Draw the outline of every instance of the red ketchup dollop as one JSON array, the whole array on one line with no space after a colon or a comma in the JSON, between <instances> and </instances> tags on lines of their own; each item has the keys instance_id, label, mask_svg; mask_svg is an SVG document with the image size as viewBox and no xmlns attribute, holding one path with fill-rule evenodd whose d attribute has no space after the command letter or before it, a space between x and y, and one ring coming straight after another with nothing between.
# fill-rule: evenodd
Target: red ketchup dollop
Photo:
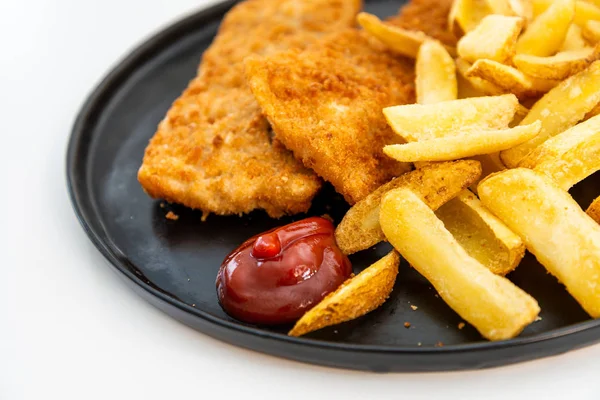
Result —
<instances>
[{"instance_id":1,"label":"red ketchup dollop","mask_svg":"<svg viewBox=\"0 0 600 400\"><path fill-rule=\"evenodd\" d=\"M280 324L294 322L331 292L338 288L352 273L351 263L338 247L335 241L333 223L323 218L313 217L274 229L249 239L227 256L220 268L216 283L219 301L224 310L234 318L254 324Z\"/></svg>"}]
</instances>

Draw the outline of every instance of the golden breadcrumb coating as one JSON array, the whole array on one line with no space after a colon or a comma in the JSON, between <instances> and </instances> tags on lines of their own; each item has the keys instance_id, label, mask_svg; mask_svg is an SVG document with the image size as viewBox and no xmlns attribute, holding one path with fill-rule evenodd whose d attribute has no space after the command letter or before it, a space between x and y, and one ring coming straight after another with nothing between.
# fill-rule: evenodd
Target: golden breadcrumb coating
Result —
<instances>
[{"instance_id":1,"label":"golden breadcrumb coating","mask_svg":"<svg viewBox=\"0 0 600 400\"><path fill-rule=\"evenodd\" d=\"M273 128L277 138L310 168L332 184L350 204L356 203L384 183L408 170L410 165L393 161L382 153L382 149L385 144L397 143L401 140L389 127L382 112L383 107L414 102L414 69L412 61L392 54L384 46L361 31L350 29L330 35L304 51L293 50L266 57L249 57L246 61L246 73L253 92Z\"/></svg>"},{"instance_id":2,"label":"golden breadcrumb coating","mask_svg":"<svg viewBox=\"0 0 600 400\"><path fill-rule=\"evenodd\" d=\"M355 25L355 17L361 6L360 0L249 0L236 6L227 14L211 47L204 53L198 74L181 96L173 104L147 148L137 179L150 196L219 215L247 213L255 209L264 209L272 217L306 211L321 184L315 174L304 167L276 140L272 140L269 124L265 120L244 79L243 59L252 54L267 55L292 48L303 48L325 34Z\"/></svg>"}]
</instances>

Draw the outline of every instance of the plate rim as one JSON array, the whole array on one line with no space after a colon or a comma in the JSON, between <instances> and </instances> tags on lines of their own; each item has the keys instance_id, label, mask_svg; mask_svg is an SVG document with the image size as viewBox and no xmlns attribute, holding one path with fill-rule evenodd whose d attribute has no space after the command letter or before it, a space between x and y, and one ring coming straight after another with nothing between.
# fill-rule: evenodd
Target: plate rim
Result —
<instances>
[{"instance_id":1,"label":"plate rim","mask_svg":"<svg viewBox=\"0 0 600 400\"><path fill-rule=\"evenodd\" d=\"M489 352L541 343L553 342L566 337L585 332L592 332L596 334L593 339L578 343L570 348L584 347L600 340L600 319L591 319L575 324L528 336L499 341L487 341L432 347L377 345L333 342L316 339L290 337L284 334L265 330L222 319L202 310L193 307L162 292L143 280L123 264L131 264L120 251L100 234L102 228L96 229L89 222L98 219L92 203L88 208L82 201L82 192L89 190L85 182L78 184L76 177L77 154L86 146L86 139L91 141L93 137L90 124L104 107L106 102L129 76L133 72L139 69L140 61L152 57L152 53L191 29L198 23L215 20L221 20L226 11L241 0L224 0L169 23L144 39L124 56L114 64L88 95L78 112L71 129L66 150L66 183L71 205L77 218L85 233L97 249L109 262L111 266L132 284L150 296L155 297L178 309L218 328L226 329L243 336L248 335L287 344L321 350L347 351L356 353L416 356L433 354L444 357L459 354L478 352ZM553 355L557 351L539 355L533 355L526 359L533 359ZM229 341L235 345L271 354L275 353L250 347ZM448 370L446 368L426 368L430 371ZM472 364L465 367L452 369L473 369ZM505 365L512 362L503 361L494 365ZM85 162L90 160L87 154ZM318 364L323 362L313 361Z\"/></svg>"}]
</instances>

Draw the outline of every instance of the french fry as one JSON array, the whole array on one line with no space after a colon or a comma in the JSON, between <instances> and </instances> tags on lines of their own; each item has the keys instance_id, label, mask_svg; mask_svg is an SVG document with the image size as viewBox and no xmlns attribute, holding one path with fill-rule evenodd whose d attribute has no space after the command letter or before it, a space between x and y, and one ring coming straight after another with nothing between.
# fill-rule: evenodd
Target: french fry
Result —
<instances>
[{"instance_id":1,"label":"french fry","mask_svg":"<svg viewBox=\"0 0 600 400\"><path fill-rule=\"evenodd\" d=\"M511 127L518 126L522 120L526 117L529 112L529 109L524 106L520 104L519 105L513 119L509 125ZM500 159L498 159L500 162L501 163Z\"/></svg>"},{"instance_id":2,"label":"french fry","mask_svg":"<svg viewBox=\"0 0 600 400\"><path fill-rule=\"evenodd\" d=\"M488 5L490 8L492 13L497 14L509 16L516 16L521 17L527 20L531 20L533 17L533 6L530 0L487 0Z\"/></svg>"},{"instance_id":3,"label":"french fry","mask_svg":"<svg viewBox=\"0 0 600 400\"><path fill-rule=\"evenodd\" d=\"M428 104L457 99L457 94L456 68L454 61L445 49L443 45L437 41L428 40L423 43L419 49L416 62L416 86L417 102L420 104Z\"/></svg>"},{"instance_id":4,"label":"french fry","mask_svg":"<svg viewBox=\"0 0 600 400\"><path fill-rule=\"evenodd\" d=\"M505 90L513 93L520 97L528 97L546 93L558 84L558 81L535 78L527 75L513 67L499 63L495 61L484 59L480 59L474 63L467 72L467 77L475 77L484 79Z\"/></svg>"},{"instance_id":5,"label":"french fry","mask_svg":"<svg viewBox=\"0 0 600 400\"><path fill-rule=\"evenodd\" d=\"M550 177L564 190L568 190L576 184L600 169L600 116L596 116L550 139L533 151L519 163L520 167L533 169Z\"/></svg>"},{"instance_id":6,"label":"french fry","mask_svg":"<svg viewBox=\"0 0 600 400\"><path fill-rule=\"evenodd\" d=\"M453 162L432 164L423 168L406 173L383 185L365 198L354 205L346 214L336 229L335 235L337 243L344 254L352 254L371 247L386 239L379 224L379 208L382 196L390 190L402 187L409 188L419 195L428 206L435 210L478 180L481 174L481 167L479 162L471 160L461 160Z\"/></svg>"},{"instance_id":7,"label":"french fry","mask_svg":"<svg viewBox=\"0 0 600 400\"><path fill-rule=\"evenodd\" d=\"M424 161L449 161L477 155L494 153L511 148L532 139L540 132L541 122L537 121L531 124L502 130L464 130L457 136L451 136L408 143L385 146L383 150L386 155L399 161L411 162Z\"/></svg>"},{"instance_id":8,"label":"french fry","mask_svg":"<svg viewBox=\"0 0 600 400\"><path fill-rule=\"evenodd\" d=\"M449 30L458 37L470 31L476 27L485 16L491 14L492 11L486 0L454 0L448 17Z\"/></svg>"},{"instance_id":9,"label":"french fry","mask_svg":"<svg viewBox=\"0 0 600 400\"><path fill-rule=\"evenodd\" d=\"M582 28L575 24L573 22L570 26L564 41L559 51L566 51L579 50L584 48L588 45L582 34Z\"/></svg>"},{"instance_id":10,"label":"french fry","mask_svg":"<svg viewBox=\"0 0 600 400\"><path fill-rule=\"evenodd\" d=\"M517 39L524 25L524 20L519 17L512 17L500 15L487 15L477 27L466 34L458 41L457 48L457 52L460 57L468 62L472 63L480 59L488 59L503 63L511 59L515 52Z\"/></svg>"},{"instance_id":11,"label":"french fry","mask_svg":"<svg viewBox=\"0 0 600 400\"><path fill-rule=\"evenodd\" d=\"M600 43L600 21L594 20L589 20L584 24L582 31L582 35L585 39L591 43L596 44Z\"/></svg>"},{"instance_id":12,"label":"french fry","mask_svg":"<svg viewBox=\"0 0 600 400\"><path fill-rule=\"evenodd\" d=\"M475 182L469 187L473 192L477 193L477 186L481 180L490 175L504 170L506 169L500 158L499 153L492 153L490 154L478 155L470 157L470 159L478 161L481 163L482 171L481 177Z\"/></svg>"},{"instance_id":13,"label":"french fry","mask_svg":"<svg viewBox=\"0 0 600 400\"><path fill-rule=\"evenodd\" d=\"M446 229L450 232L461 246L466 250L469 255L477 260L495 274L504 276L516 268L525 254L525 246L521 238L514 233L501 221L482 205L479 199L469 190L465 190L438 209L436 215L444 224Z\"/></svg>"},{"instance_id":14,"label":"french fry","mask_svg":"<svg viewBox=\"0 0 600 400\"><path fill-rule=\"evenodd\" d=\"M480 78L474 77L467 77L467 71L471 68L471 64L460 58L455 60L457 72L458 94L458 99L463 99L473 97L478 97L487 95L494 96L504 94L510 91L500 88L492 83Z\"/></svg>"},{"instance_id":15,"label":"french fry","mask_svg":"<svg viewBox=\"0 0 600 400\"><path fill-rule=\"evenodd\" d=\"M484 205L506 223L508 227L524 239L527 247L546 268L564 284L569 292L593 318L600 317L600 226L584 213L568 193L560 188L549 178L540 173L524 168L518 168L499 173L489 177L480 183L478 192Z\"/></svg>"},{"instance_id":16,"label":"french fry","mask_svg":"<svg viewBox=\"0 0 600 400\"><path fill-rule=\"evenodd\" d=\"M600 20L600 7L585 1L577 0L575 3L575 13L573 22L582 27L583 27L588 20ZM554 2L554 0L532 0L534 17L538 16L548 9Z\"/></svg>"},{"instance_id":17,"label":"french fry","mask_svg":"<svg viewBox=\"0 0 600 400\"><path fill-rule=\"evenodd\" d=\"M513 62L518 69L529 76L537 78L555 80L562 80L585 69L593 62L600 58L600 46L588 47L581 49L561 52L549 57L541 57L523 54L516 55L513 59Z\"/></svg>"},{"instance_id":18,"label":"french fry","mask_svg":"<svg viewBox=\"0 0 600 400\"><path fill-rule=\"evenodd\" d=\"M466 126L476 129L499 129L506 128L513 118L519 104L517 98L511 94L507 95L473 98L450 101L434 104L423 105L415 104L389 107L382 110L389 124L395 132L407 141L412 142L444 137L450 132L459 132L464 131Z\"/></svg>"},{"instance_id":19,"label":"french fry","mask_svg":"<svg viewBox=\"0 0 600 400\"><path fill-rule=\"evenodd\" d=\"M598 103L594 108L585 115L584 120L585 121L595 116L600 115L600 103Z\"/></svg>"},{"instance_id":20,"label":"french fry","mask_svg":"<svg viewBox=\"0 0 600 400\"><path fill-rule=\"evenodd\" d=\"M599 224L600 224L600 197L597 197L592 203L587 210L586 213Z\"/></svg>"},{"instance_id":21,"label":"french fry","mask_svg":"<svg viewBox=\"0 0 600 400\"><path fill-rule=\"evenodd\" d=\"M573 21L575 14L575 0L554 0L550 6L541 14L530 23L527 29L519 39L516 46L517 53L534 55L539 56L548 56L552 55L558 51L564 42L569 27Z\"/></svg>"},{"instance_id":22,"label":"french fry","mask_svg":"<svg viewBox=\"0 0 600 400\"><path fill-rule=\"evenodd\" d=\"M550 138L568 129L583 119L585 115L595 107L600 101L600 61L596 61L583 71L568 78L551 90L534 105L529 113L521 123L523 126L538 120L542 122L542 128L539 135L529 141L509 150L503 151L500 156L504 164L510 168L516 167L522 159L538 146Z\"/></svg>"},{"instance_id":23,"label":"french fry","mask_svg":"<svg viewBox=\"0 0 600 400\"><path fill-rule=\"evenodd\" d=\"M288 334L297 337L330 326L335 325L361 317L381 306L388 298L394 286L398 272L400 258L397 252L393 251L391 253L348 280L333 292L328 295L320 302L306 313L298 320L293 328Z\"/></svg>"},{"instance_id":24,"label":"french fry","mask_svg":"<svg viewBox=\"0 0 600 400\"><path fill-rule=\"evenodd\" d=\"M357 17L357 20L364 30L385 44L391 50L401 55L416 59L419 48L426 40L436 40L420 31L413 31L400 28L386 23L382 21L376 16L365 12L360 12ZM455 55L455 49L450 46L444 46L451 55Z\"/></svg>"},{"instance_id":25,"label":"french fry","mask_svg":"<svg viewBox=\"0 0 600 400\"><path fill-rule=\"evenodd\" d=\"M381 202L380 224L389 241L409 263L433 285L445 302L465 320L471 324L486 338L492 340L501 340L515 337L529 324L534 321L539 312L539 306L533 298L505 278L494 274L466 252L428 206L422 202L417 195L407 189L397 189L388 193Z\"/></svg>"}]
</instances>

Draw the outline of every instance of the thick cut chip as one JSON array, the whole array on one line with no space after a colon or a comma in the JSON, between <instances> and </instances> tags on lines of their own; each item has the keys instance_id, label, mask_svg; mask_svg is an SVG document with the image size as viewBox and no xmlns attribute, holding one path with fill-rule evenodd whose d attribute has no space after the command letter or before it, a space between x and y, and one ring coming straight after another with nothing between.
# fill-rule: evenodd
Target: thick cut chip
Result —
<instances>
[{"instance_id":1,"label":"thick cut chip","mask_svg":"<svg viewBox=\"0 0 600 400\"><path fill-rule=\"evenodd\" d=\"M486 0L454 0L452 7L448 16L448 28L457 36L469 32L477 27L483 18L493 12Z\"/></svg>"},{"instance_id":2,"label":"thick cut chip","mask_svg":"<svg viewBox=\"0 0 600 400\"><path fill-rule=\"evenodd\" d=\"M575 9L574 22L582 28L588 20L600 20L600 7L583 0L575 0ZM555 0L532 0L534 17L536 17L543 13L553 4Z\"/></svg>"},{"instance_id":3,"label":"thick cut chip","mask_svg":"<svg viewBox=\"0 0 600 400\"><path fill-rule=\"evenodd\" d=\"M472 63L480 59L488 59L503 63L509 60L514 55L517 40L522 28L524 24L524 20L519 17L513 17L498 15L489 15L484 18L478 26L460 39L457 45L457 52L460 58Z\"/></svg>"},{"instance_id":4,"label":"thick cut chip","mask_svg":"<svg viewBox=\"0 0 600 400\"><path fill-rule=\"evenodd\" d=\"M594 44L600 43L600 21L591 20L586 22L582 30L582 34L585 39Z\"/></svg>"},{"instance_id":5,"label":"thick cut chip","mask_svg":"<svg viewBox=\"0 0 600 400\"><path fill-rule=\"evenodd\" d=\"M454 61L442 45L436 41L429 40L422 44L418 52L416 63L416 88L417 102L420 104L430 104L457 99L457 92L456 69Z\"/></svg>"},{"instance_id":6,"label":"thick cut chip","mask_svg":"<svg viewBox=\"0 0 600 400\"><path fill-rule=\"evenodd\" d=\"M466 61L460 58L455 61L458 74L458 98L463 99L473 97L478 97L487 95L490 96L494 96L509 93L509 91L501 88L486 80L475 77L468 77L467 74L472 65Z\"/></svg>"},{"instance_id":7,"label":"thick cut chip","mask_svg":"<svg viewBox=\"0 0 600 400\"><path fill-rule=\"evenodd\" d=\"M502 130L473 130L469 128L456 135L410 143L390 145L384 147L384 153L393 159L403 162L432 161L449 161L477 155L494 153L514 147L531 139L539 133L541 126L541 122L537 121L531 124Z\"/></svg>"},{"instance_id":8,"label":"thick cut chip","mask_svg":"<svg viewBox=\"0 0 600 400\"><path fill-rule=\"evenodd\" d=\"M514 148L501 153L502 160L507 167L512 168L516 167L522 159L538 146L550 138L570 128L583 119L600 101L600 61L596 61L585 70L566 79L549 92L536 103L521 124L529 124L538 120L542 122L542 128L540 134L531 140Z\"/></svg>"},{"instance_id":9,"label":"thick cut chip","mask_svg":"<svg viewBox=\"0 0 600 400\"><path fill-rule=\"evenodd\" d=\"M323 328L356 319L378 308L387 300L394 286L398 272L400 258L397 252L393 251L386 256L345 282L335 291L327 295L324 299L302 316L288 334L297 337Z\"/></svg>"},{"instance_id":10,"label":"thick cut chip","mask_svg":"<svg viewBox=\"0 0 600 400\"><path fill-rule=\"evenodd\" d=\"M145 191L154 198L161 198L209 213L236 215L263 208L273 217L307 211L321 184L317 176L298 161L279 142L270 140L270 128L244 79L242 60L250 54L270 54L293 47L305 47L323 35L352 26L361 5L359 0L283 0L276 2L269 0L254 0L240 3L227 14L212 45L204 54L197 77L191 81L187 89L172 105L146 150L138 178Z\"/></svg>"},{"instance_id":11,"label":"thick cut chip","mask_svg":"<svg viewBox=\"0 0 600 400\"><path fill-rule=\"evenodd\" d=\"M542 57L523 54L516 55L513 59L513 62L519 70L531 77L554 80L562 80L585 69L593 62L600 58L600 46L588 47L582 49L560 52L553 56L547 57Z\"/></svg>"},{"instance_id":12,"label":"thick cut chip","mask_svg":"<svg viewBox=\"0 0 600 400\"><path fill-rule=\"evenodd\" d=\"M583 36L581 27L573 23L570 26L564 41L559 51L566 51L579 50L589 46Z\"/></svg>"},{"instance_id":13,"label":"thick cut chip","mask_svg":"<svg viewBox=\"0 0 600 400\"><path fill-rule=\"evenodd\" d=\"M413 104L384 108L383 113L393 130L407 141L412 142L444 137L450 132L461 132L467 127L486 129L506 128L513 118L519 104L518 100L512 93L507 95L471 98L426 105Z\"/></svg>"},{"instance_id":14,"label":"thick cut chip","mask_svg":"<svg viewBox=\"0 0 600 400\"><path fill-rule=\"evenodd\" d=\"M570 26L573 21L575 13L575 0L554 0L551 6L531 22L522 36L518 40L516 49L517 53L534 55L539 56L550 56L557 52L563 44Z\"/></svg>"},{"instance_id":15,"label":"thick cut chip","mask_svg":"<svg viewBox=\"0 0 600 400\"><path fill-rule=\"evenodd\" d=\"M525 253L525 246L522 240L486 208L474 194L468 190L464 191L438 209L436 215L444 224L446 228L455 238L460 245L466 250L469 255L477 260L495 274L506 275L517 267Z\"/></svg>"},{"instance_id":16,"label":"thick cut chip","mask_svg":"<svg viewBox=\"0 0 600 400\"><path fill-rule=\"evenodd\" d=\"M519 163L519 167L534 169L552 178L562 189L567 190L576 184L600 169L600 116L596 116L550 139L533 151Z\"/></svg>"},{"instance_id":17,"label":"thick cut chip","mask_svg":"<svg viewBox=\"0 0 600 400\"><path fill-rule=\"evenodd\" d=\"M371 247L386 239L379 224L379 207L382 196L390 190L402 187L409 188L419 196L431 209L435 210L454 197L464 189L473 184L481 176L481 166L477 161L469 160L461 160L453 162L432 164L405 174L383 185L350 209L346 214L336 229L335 234L338 245L345 254L351 254Z\"/></svg>"},{"instance_id":18,"label":"thick cut chip","mask_svg":"<svg viewBox=\"0 0 600 400\"><path fill-rule=\"evenodd\" d=\"M600 317L600 226L589 217L571 197L568 193L559 187L549 178L540 173L524 168L518 168L499 173L489 177L480 184L478 192L481 200L486 207L506 223L509 228L523 238L527 247L547 270L558 278L572 295L593 318Z\"/></svg>"},{"instance_id":19,"label":"thick cut chip","mask_svg":"<svg viewBox=\"0 0 600 400\"><path fill-rule=\"evenodd\" d=\"M600 197L597 197L592 203L587 210L586 213L599 224L600 224Z\"/></svg>"},{"instance_id":20,"label":"thick cut chip","mask_svg":"<svg viewBox=\"0 0 600 400\"><path fill-rule=\"evenodd\" d=\"M516 16L524 18L526 20L531 20L533 17L533 6L530 0L486 0L493 14L498 14L508 16Z\"/></svg>"},{"instance_id":21,"label":"thick cut chip","mask_svg":"<svg viewBox=\"0 0 600 400\"><path fill-rule=\"evenodd\" d=\"M386 122L381 110L387 106L414 102L413 82L414 78L412 62L397 57L365 33L357 30L349 30L330 36L303 52L289 51L265 58L246 59L246 70L250 86L265 115L273 127L276 137L306 165L332 184L351 205L362 199L382 184L410 169L410 165L398 163L384 156L382 150L386 144L397 143L399 139Z\"/></svg>"},{"instance_id":22,"label":"thick cut chip","mask_svg":"<svg viewBox=\"0 0 600 400\"><path fill-rule=\"evenodd\" d=\"M467 77L471 77L480 78L490 82L504 90L509 91L521 98L526 97L532 97L547 92L558 84L558 81L535 78L527 75L513 67L499 63L495 61L484 59L480 59L474 63L466 73Z\"/></svg>"},{"instance_id":23,"label":"thick cut chip","mask_svg":"<svg viewBox=\"0 0 600 400\"><path fill-rule=\"evenodd\" d=\"M358 22L364 29L368 33L379 40L395 53L415 59L417 56L420 46L426 41L434 39L420 31L413 31L404 29L382 21L376 16L368 13L362 12L357 17ZM448 45L446 49L454 54L454 49Z\"/></svg>"},{"instance_id":24,"label":"thick cut chip","mask_svg":"<svg viewBox=\"0 0 600 400\"><path fill-rule=\"evenodd\" d=\"M537 301L504 277L496 275L466 252L429 207L421 201L417 195L407 189L397 189L388 193L381 202L380 222L384 233L389 241L408 262L433 285L444 301L466 321L473 325L485 338L492 340L502 340L517 336L527 325L534 321L540 310Z\"/></svg>"},{"instance_id":25,"label":"thick cut chip","mask_svg":"<svg viewBox=\"0 0 600 400\"><path fill-rule=\"evenodd\" d=\"M481 180L490 175L504 170L506 169L500 158L500 153L492 153L488 154L473 156L469 158L480 162L482 167L482 173L480 178L469 187L473 192L477 193L477 186Z\"/></svg>"}]
</instances>

